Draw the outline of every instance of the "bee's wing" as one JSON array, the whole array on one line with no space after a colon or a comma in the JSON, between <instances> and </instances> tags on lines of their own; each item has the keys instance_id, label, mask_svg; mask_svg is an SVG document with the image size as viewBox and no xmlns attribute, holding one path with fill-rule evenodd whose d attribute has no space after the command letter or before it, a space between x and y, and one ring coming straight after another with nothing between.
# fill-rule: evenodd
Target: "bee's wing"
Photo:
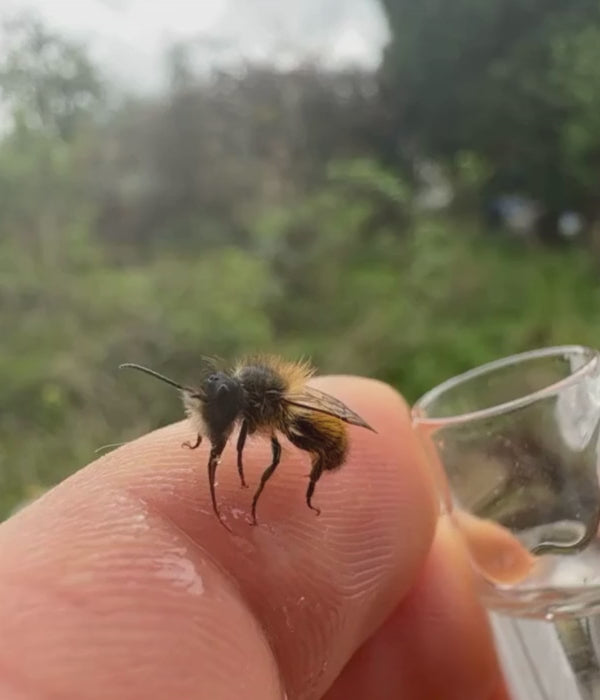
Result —
<instances>
[{"instance_id":1,"label":"bee's wing","mask_svg":"<svg viewBox=\"0 0 600 700\"><path fill-rule=\"evenodd\" d=\"M369 429L374 432L376 432L369 424L356 413L339 400L330 395L311 387L305 387L302 391L295 395L291 395L284 397L284 401L289 404L300 407L317 411L335 416L348 423Z\"/></svg>"}]
</instances>

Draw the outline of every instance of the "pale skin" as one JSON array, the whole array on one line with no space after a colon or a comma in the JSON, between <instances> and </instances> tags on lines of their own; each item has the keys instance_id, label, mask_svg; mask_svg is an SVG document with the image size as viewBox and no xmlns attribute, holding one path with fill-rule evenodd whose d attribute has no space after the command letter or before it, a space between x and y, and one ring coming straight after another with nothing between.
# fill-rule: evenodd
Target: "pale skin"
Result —
<instances>
[{"instance_id":1,"label":"pale skin","mask_svg":"<svg viewBox=\"0 0 600 700\"><path fill-rule=\"evenodd\" d=\"M79 700L131 699L282 700L285 691L289 700L507 700L484 613L474 592L464 552L452 532L438 520L437 499L430 474L411 429L407 405L394 391L376 381L334 376L314 381L315 385L341 399L377 429L378 434L350 427L351 451L343 468L322 478L314 495L321 517L305 507L304 496L308 457L284 442L281 466L262 496L260 525L252 528L244 519L249 510L248 490L240 488L235 441L225 451L217 473L219 499L233 535L220 526L211 509L206 472L207 440L194 452L181 447L183 440L195 440L186 421L173 425L124 446L91 465L0 526L0 639L11 641L0 645L0 697L4 700L54 699ZM269 443L252 439L244 452L246 481L255 484L269 454Z\"/></svg>"}]
</instances>

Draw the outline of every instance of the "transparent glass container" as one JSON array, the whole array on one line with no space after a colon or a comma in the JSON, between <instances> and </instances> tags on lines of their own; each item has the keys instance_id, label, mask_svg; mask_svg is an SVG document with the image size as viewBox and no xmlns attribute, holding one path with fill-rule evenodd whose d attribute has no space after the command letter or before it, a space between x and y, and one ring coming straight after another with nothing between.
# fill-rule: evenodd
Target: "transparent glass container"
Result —
<instances>
[{"instance_id":1,"label":"transparent glass container","mask_svg":"<svg viewBox=\"0 0 600 700\"><path fill-rule=\"evenodd\" d=\"M437 474L443 511L462 536L468 550L483 604L489 609L507 673L523 677L521 683L512 678L513 695L525 698L600 698L597 645L600 607L600 490L599 469L600 443L600 356L595 350L576 345L531 351L492 362L444 382L424 395L413 407L413 423L427 451L430 463ZM518 692L539 673L538 695L530 688L526 695ZM524 663L530 670L526 681Z\"/></svg>"}]
</instances>

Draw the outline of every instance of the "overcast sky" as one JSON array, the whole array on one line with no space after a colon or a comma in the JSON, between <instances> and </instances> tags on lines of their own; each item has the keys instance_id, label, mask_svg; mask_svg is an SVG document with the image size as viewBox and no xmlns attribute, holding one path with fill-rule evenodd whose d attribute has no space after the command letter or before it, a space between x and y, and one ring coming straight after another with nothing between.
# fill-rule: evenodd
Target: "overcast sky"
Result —
<instances>
[{"instance_id":1,"label":"overcast sky","mask_svg":"<svg viewBox=\"0 0 600 700\"><path fill-rule=\"evenodd\" d=\"M51 26L85 40L93 57L113 76L144 89L159 85L163 77L161 59L168 44L174 40L194 39L201 48L201 57L206 63L227 60L235 57L262 58L276 56L281 62L299 55L317 55L330 62L356 62L369 65L375 64L387 39L387 28L379 3L375 0L0 0L0 18L8 17L19 11L34 10Z\"/></svg>"}]
</instances>

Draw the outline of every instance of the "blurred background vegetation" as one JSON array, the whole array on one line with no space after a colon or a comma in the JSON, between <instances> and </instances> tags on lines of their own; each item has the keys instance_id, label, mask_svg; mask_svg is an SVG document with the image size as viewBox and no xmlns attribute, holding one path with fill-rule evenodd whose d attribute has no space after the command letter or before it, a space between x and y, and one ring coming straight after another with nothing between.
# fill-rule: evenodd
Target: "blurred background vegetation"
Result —
<instances>
[{"instance_id":1,"label":"blurred background vegetation","mask_svg":"<svg viewBox=\"0 0 600 700\"><path fill-rule=\"evenodd\" d=\"M502 355L554 343L600 344L600 4L586 0L463 0L426 2L382 0L391 38L377 68L330 68L313 59L284 69L264 61L198 71L190 44L174 44L164 59L170 75L168 89L146 95L115 88L81 45L28 15L7 19L0 51L0 516L94 458L96 447L130 438L182 416L177 395L150 381L116 372L121 361L141 362L191 384L201 353L229 358L259 349L312 358L322 372L360 373L390 382L411 400L447 376Z\"/></svg>"}]
</instances>

